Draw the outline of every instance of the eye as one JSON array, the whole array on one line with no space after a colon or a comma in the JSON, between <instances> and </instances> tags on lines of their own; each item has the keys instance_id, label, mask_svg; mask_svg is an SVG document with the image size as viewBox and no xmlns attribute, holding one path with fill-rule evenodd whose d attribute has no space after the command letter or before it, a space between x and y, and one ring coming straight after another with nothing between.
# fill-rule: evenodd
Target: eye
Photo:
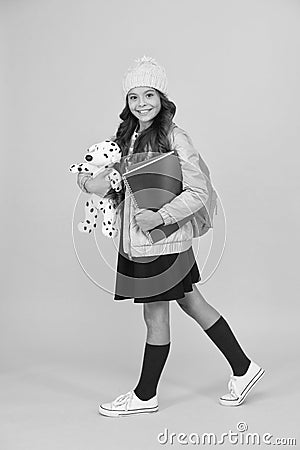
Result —
<instances>
[{"instance_id":1,"label":"eye","mask_svg":"<svg viewBox=\"0 0 300 450\"><path fill-rule=\"evenodd\" d=\"M130 95L129 100L133 100L137 97L135 96L131 96Z\"/></svg>"},{"instance_id":2,"label":"eye","mask_svg":"<svg viewBox=\"0 0 300 450\"><path fill-rule=\"evenodd\" d=\"M151 93L148 93L147 96L153 96L155 94Z\"/></svg>"}]
</instances>

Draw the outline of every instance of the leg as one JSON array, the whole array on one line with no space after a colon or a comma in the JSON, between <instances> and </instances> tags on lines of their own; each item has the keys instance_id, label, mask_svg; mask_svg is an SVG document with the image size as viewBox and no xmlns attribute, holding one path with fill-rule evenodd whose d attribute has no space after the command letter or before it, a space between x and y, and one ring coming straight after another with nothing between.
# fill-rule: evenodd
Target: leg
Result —
<instances>
[{"instance_id":1,"label":"leg","mask_svg":"<svg viewBox=\"0 0 300 450\"><path fill-rule=\"evenodd\" d=\"M193 291L189 293L186 293L185 298L177 301L181 308L198 323L223 354L232 368L233 374L240 377L246 373L250 365L250 360L243 351L224 317L219 314L212 306L208 304L195 285L193 285Z\"/></svg>"},{"instance_id":2,"label":"leg","mask_svg":"<svg viewBox=\"0 0 300 450\"><path fill-rule=\"evenodd\" d=\"M157 301L152 303L145 303L143 306L143 315L144 319L147 329L147 343L155 345L161 345L169 343L170 341L169 306L169 301Z\"/></svg>"},{"instance_id":3,"label":"leg","mask_svg":"<svg viewBox=\"0 0 300 450\"><path fill-rule=\"evenodd\" d=\"M202 295L199 291L195 284L193 284L193 292L186 292L184 299L177 300L177 302L183 311L191 317L205 330L214 324L220 317L220 313L209 304Z\"/></svg>"},{"instance_id":4,"label":"leg","mask_svg":"<svg viewBox=\"0 0 300 450\"><path fill-rule=\"evenodd\" d=\"M139 381L134 391L137 396L142 400L148 400L156 395L157 386L163 369L170 350L170 337L169 314L169 301L162 301L145 304L143 306L144 319L147 327L147 337L145 345L143 363Z\"/></svg>"}]
</instances>

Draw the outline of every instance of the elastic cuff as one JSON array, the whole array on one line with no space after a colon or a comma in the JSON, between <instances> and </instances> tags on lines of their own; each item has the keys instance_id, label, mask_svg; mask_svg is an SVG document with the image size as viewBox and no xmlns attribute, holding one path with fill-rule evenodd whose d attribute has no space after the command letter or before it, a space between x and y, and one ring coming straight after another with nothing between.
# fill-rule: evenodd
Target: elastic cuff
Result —
<instances>
[{"instance_id":1,"label":"elastic cuff","mask_svg":"<svg viewBox=\"0 0 300 450\"><path fill-rule=\"evenodd\" d=\"M86 185L86 183L90 178L89 176L88 179L87 177L83 183L82 182L83 189L86 193L90 193L90 191L88 191L85 185Z\"/></svg>"},{"instance_id":2,"label":"elastic cuff","mask_svg":"<svg viewBox=\"0 0 300 450\"><path fill-rule=\"evenodd\" d=\"M161 208L161 209L157 211L160 213L164 221L164 225L168 225L176 222L175 221L173 218L165 209Z\"/></svg>"},{"instance_id":3,"label":"elastic cuff","mask_svg":"<svg viewBox=\"0 0 300 450\"><path fill-rule=\"evenodd\" d=\"M87 189L85 185L87 181L91 178L93 178L89 175L85 175L87 176L82 177L79 183L79 186L82 191L86 193L90 193Z\"/></svg>"},{"instance_id":4,"label":"elastic cuff","mask_svg":"<svg viewBox=\"0 0 300 450\"><path fill-rule=\"evenodd\" d=\"M160 211L157 211L160 215L163 221L162 225L165 225L165 221L163 216Z\"/></svg>"}]
</instances>

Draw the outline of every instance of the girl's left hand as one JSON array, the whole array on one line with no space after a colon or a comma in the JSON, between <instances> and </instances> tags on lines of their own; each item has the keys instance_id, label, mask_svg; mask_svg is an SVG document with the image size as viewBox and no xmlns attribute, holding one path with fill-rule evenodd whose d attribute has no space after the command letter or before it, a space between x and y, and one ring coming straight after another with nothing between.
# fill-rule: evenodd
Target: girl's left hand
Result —
<instances>
[{"instance_id":1,"label":"girl's left hand","mask_svg":"<svg viewBox=\"0 0 300 450\"><path fill-rule=\"evenodd\" d=\"M144 232L151 230L156 227L162 224L163 224L163 220L159 212L153 212L152 210L144 209L142 210L141 210L134 216L137 224L141 229Z\"/></svg>"}]
</instances>

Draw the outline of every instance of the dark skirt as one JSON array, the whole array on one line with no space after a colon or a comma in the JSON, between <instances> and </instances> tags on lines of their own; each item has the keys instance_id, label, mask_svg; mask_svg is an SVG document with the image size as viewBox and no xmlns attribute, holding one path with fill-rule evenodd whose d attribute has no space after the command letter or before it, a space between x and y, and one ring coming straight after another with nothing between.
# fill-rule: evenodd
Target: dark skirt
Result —
<instances>
[{"instance_id":1,"label":"dark skirt","mask_svg":"<svg viewBox=\"0 0 300 450\"><path fill-rule=\"evenodd\" d=\"M191 292L193 288L192 284L200 281L201 279L199 271L192 247L183 252L152 256L142 257L134 257L131 261L123 249L123 237L121 228L118 256L114 300L123 300L133 298L135 303L148 303L158 301L169 301L184 298L186 292Z\"/></svg>"}]
</instances>

